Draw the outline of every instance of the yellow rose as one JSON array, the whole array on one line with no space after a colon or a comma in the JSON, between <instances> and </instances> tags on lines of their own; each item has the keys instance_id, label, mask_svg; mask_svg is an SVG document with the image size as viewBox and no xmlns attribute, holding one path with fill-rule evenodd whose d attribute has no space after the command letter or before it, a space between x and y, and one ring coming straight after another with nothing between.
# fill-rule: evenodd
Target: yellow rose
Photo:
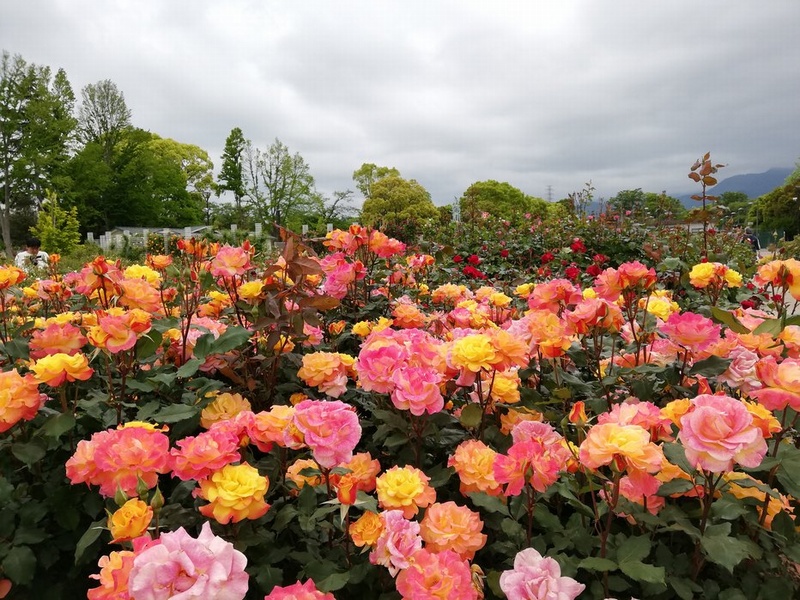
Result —
<instances>
[{"instance_id":1,"label":"yellow rose","mask_svg":"<svg viewBox=\"0 0 800 600\"><path fill-rule=\"evenodd\" d=\"M239 394L222 393L205 408L201 411L201 426L207 429L210 428L213 423L232 418L241 412L251 410L251 404Z\"/></svg>"},{"instance_id":2,"label":"yellow rose","mask_svg":"<svg viewBox=\"0 0 800 600\"><path fill-rule=\"evenodd\" d=\"M689 274L690 282L693 286L701 289L707 287L711 282L714 277L716 269L714 263L708 262L694 265Z\"/></svg>"},{"instance_id":3,"label":"yellow rose","mask_svg":"<svg viewBox=\"0 0 800 600\"><path fill-rule=\"evenodd\" d=\"M724 277L729 287L741 287L742 283L742 275L738 272L732 269L728 269L725 273Z\"/></svg>"},{"instance_id":4,"label":"yellow rose","mask_svg":"<svg viewBox=\"0 0 800 600\"><path fill-rule=\"evenodd\" d=\"M369 321L361 321L354 324L352 328L352 333L360 337L366 337L372 331L372 326Z\"/></svg>"},{"instance_id":5,"label":"yellow rose","mask_svg":"<svg viewBox=\"0 0 800 600\"><path fill-rule=\"evenodd\" d=\"M231 521L238 522L244 519L257 519L264 515L270 507L264 499L269 486L269 479L265 476L260 475L257 469L246 463L238 465L227 465L214 473L210 477L199 482L198 496L209 501L208 505L200 507L200 512L207 517L213 518L221 524L226 524Z\"/></svg>"},{"instance_id":6,"label":"yellow rose","mask_svg":"<svg viewBox=\"0 0 800 600\"><path fill-rule=\"evenodd\" d=\"M452 349L452 364L458 368L465 368L472 372L477 372L483 369L491 369L492 365L496 358L496 351L489 337L484 334L473 334L460 339L454 342Z\"/></svg>"},{"instance_id":7,"label":"yellow rose","mask_svg":"<svg viewBox=\"0 0 800 600\"><path fill-rule=\"evenodd\" d=\"M63 353L56 353L41 358L32 365L31 369L38 380L51 386L56 387L67 381L86 380L92 376L93 370L88 365L88 359L82 352L71 356Z\"/></svg>"},{"instance_id":8,"label":"yellow rose","mask_svg":"<svg viewBox=\"0 0 800 600\"><path fill-rule=\"evenodd\" d=\"M133 498L128 500L125 504L108 517L107 525L113 538L111 543L119 543L137 538L145 533L153 517L153 509L143 501L137 498Z\"/></svg>"},{"instance_id":9,"label":"yellow rose","mask_svg":"<svg viewBox=\"0 0 800 600\"><path fill-rule=\"evenodd\" d=\"M128 279L143 279L154 286L158 286L161 281L161 277L159 273L150 267L142 265L135 264L128 267L124 270L124 277Z\"/></svg>"},{"instance_id":10,"label":"yellow rose","mask_svg":"<svg viewBox=\"0 0 800 600\"><path fill-rule=\"evenodd\" d=\"M515 288L515 295L516 295L522 298L527 298L530 294L535 284L530 283L526 283L520 285Z\"/></svg>"},{"instance_id":11,"label":"yellow rose","mask_svg":"<svg viewBox=\"0 0 800 600\"><path fill-rule=\"evenodd\" d=\"M419 507L425 507L435 501L435 490L428 485L429 479L421 470L410 466L402 467L394 466L376 479L376 488L379 505L386 510L398 509L403 511L405 518L410 519L417 514Z\"/></svg>"},{"instance_id":12,"label":"yellow rose","mask_svg":"<svg viewBox=\"0 0 800 600\"><path fill-rule=\"evenodd\" d=\"M238 293L239 297L249 302L253 302L259 298L262 292L264 285L262 281L250 281L239 286Z\"/></svg>"},{"instance_id":13,"label":"yellow rose","mask_svg":"<svg viewBox=\"0 0 800 600\"><path fill-rule=\"evenodd\" d=\"M499 307L505 307L509 305L511 301L511 298L505 294L501 292L495 292L488 297L492 305Z\"/></svg>"}]
</instances>

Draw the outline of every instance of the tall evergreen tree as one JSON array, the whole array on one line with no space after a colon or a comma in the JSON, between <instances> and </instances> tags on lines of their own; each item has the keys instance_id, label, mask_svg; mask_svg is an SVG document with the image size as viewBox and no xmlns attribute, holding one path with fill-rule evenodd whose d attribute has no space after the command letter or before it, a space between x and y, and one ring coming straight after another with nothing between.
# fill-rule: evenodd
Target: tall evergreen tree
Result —
<instances>
[{"instance_id":1,"label":"tall evergreen tree","mask_svg":"<svg viewBox=\"0 0 800 600\"><path fill-rule=\"evenodd\" d=\"M6 253L10 255L14 246L11 225L12 212L34 211L43 200L47 189L63 181L63 171L70 141L76 124L73 117L74 97L65 73L60 69L53 78L50 68L29 64L19 55L12 56L4 51L0 63L0 186L2 190L0 212L0 229ZM18 238L26 237L27 232L19 232Z\"/></svg>"},{"instance_id":2,"label":"tall evergreen tree","mask_svg":"<svg viewBox=\"0 0 800 600\"><path fill-rule=\"evenodd\" d=\"M222 158L222 163L217 186L219 191L229 191L233 193L236 211L240 213L242 200L245 195L243 163L247 141L244 137L242 130L238 127L234 127L226 140Z\"/></svg>"}]
</instances>

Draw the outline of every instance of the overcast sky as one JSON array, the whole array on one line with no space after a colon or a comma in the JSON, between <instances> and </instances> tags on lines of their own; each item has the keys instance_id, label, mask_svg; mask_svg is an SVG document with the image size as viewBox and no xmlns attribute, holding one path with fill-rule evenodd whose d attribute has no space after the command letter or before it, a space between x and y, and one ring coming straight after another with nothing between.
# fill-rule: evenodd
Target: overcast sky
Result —
<instances>
[{"instance_id":1,"label":"overcast sky","mask_svg":"<svg viewBox=\"0 0 800 600\"><path fill-rule=\"evenodd\" d=\"M365 162L395 167L427 188L438 205L453 202L473 181L504 180L532 195L560 199L592 180L598 198L635 188L678 195L695 189L686 174L693 161L707 151L725 167L719 177L793 166L800 156L800 1L796 0L647 2L624 0L529 1L509 2L430 0L379 1L231 0L0 0L0 47L31 62L65 70L78 97L83 86L109 78L123 92L136 126L207 150L218 170L225 139L236 125L257 147L266 148L276 137L305 158L322 193L353 188L352 172Z\"/></svg>"}]
</instances>

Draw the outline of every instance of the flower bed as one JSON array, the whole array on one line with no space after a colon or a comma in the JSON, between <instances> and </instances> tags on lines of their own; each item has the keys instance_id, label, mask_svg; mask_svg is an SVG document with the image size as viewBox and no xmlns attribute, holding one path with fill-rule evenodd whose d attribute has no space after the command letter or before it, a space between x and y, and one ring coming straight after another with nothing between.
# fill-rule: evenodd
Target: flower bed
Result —
<instances>
[{"instance_id":1,"label":"flower bed","mask_svg":"<svg viewBox=\"0 0 800 600\"><path fill-rule=\"evenodd\" d=\"M497 268L471 288L453 281L482 266L476 252L438 257L413 251L380 232L356 227L330 234L320 258L298 240L288 237L281 257L261 257L247 241L240 248L182 239L175 256L149 256L146 265L123 266L100 256L76 273L60 275L55 257L48 278L32 282L16 267L0 267L1 341L0 423L3 469L0 479L0 597L19 598L409 598L790 598L800 589L796 563L800 558L795 510L800 492L800 453L795 428L800 401L800 325L786 315L794 298L800 298L800 263L790 260L763 264L751 282L723 263L701 262L681 277L635 260L617 263L589 240L570 238L570 252L588 257L576 275L531 271L524 282L504 279Z\"/></svg>"}]
</instances>

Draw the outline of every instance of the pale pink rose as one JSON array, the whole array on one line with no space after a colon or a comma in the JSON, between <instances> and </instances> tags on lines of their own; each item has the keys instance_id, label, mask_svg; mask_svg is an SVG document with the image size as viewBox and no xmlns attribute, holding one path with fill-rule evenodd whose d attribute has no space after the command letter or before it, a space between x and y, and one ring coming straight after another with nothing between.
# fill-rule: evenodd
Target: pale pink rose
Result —
<instances>
[{"instance_id":1,"label":"pale pink rose","mask_svg":"<svg viewBox=\"0 0 800 600\"><path fill-rule=\"evenodd\" d=\"M705 394L696 397L690 402L695 408L680 418L681 428L679 439L685 448L687 458L694 467L718 473L732 470L735 462L743 466L752 468L760 465L767 450L767 446L759 428L754 424L752 415L742 402L731 397Z\"/></svg>"},{"instance_id":2,"label":"pale pink rose","mask_svg":"<svg viewBox=\"0 0 800 600\"><path fill-rule=\"evenodd\" d=\"M265 596L264 600L335 600L333 593L324 593L316 589L314 581L309 579L304 583L297 582L289 586L280 587L280 586L273 588L271 592Z\"/></svg>"},{"instance_id":3,"label":"pale pink rose","mask_svg":"<svg viewBox=\"0 0 800 600\"><path fill-rule=\"evenodd\" d=\"M518 553L514 559L514 570L504 571L500 577L500 587L509 600L573 600L585 589L585 585L581 584L569 577L561 576L560 566L553 558L543 557L534 548L528 548Z\"/></svg>"},{"instance_id":4,"label":"pale pink rose","mask_svg":"<svg viewBox=\"0 0 800 600\"><path fill-rule=\"evenodd\" d=\"M342 401L327 401L305 400L295 406L294 423L303 434L305 443L312 451L314 458L321 467L328 469L351 460L353 456L353 450L360 439L362 430L357 415L352 407Z\"/></svg>"},{"instance_id":5,"label":"pale pink rose","mask_svg":"<svg viewBox=\"0 0 800 600\"><path fill-rule=\"evenodd\" d=\"M380 513L383 529L374 548L368 557L372 564L385 566L394 577L400 570L409 568L413 554L422 547L422 539L420 535L420 526L418 522L405 519L401 510L391 510Z\"/></svg>"},{"instance_id":6,"label":"pale pink rose","mask_svg":"<svg viewBox=\"0 0 800 600\"><path fill-rule=\"evenodd\" d=\"M755 364L756 374L764 387L750 392L750 396L758 399L761 404L770 410L782 410L789 406L796 410L800 410L800 360L788 358L778 363L774 356L767 356Z\"/></svg>"},{"instance_id":7,"label":"pale pink rose","mask_svg":"<svg viewBox=\"0 0 800 600\"><path fill-rule=\"evenodd\" d=\"M420 416L426 412L432 414L439 412L443 409L444 401L439 385L441 378L439 373L429 368L421 367L407 367L395 371L392 377L395 387L391 394L392 401L396 408L409 411L416 416Z\"/></svg>"},{"instance_id":8,"label":"pale pink rose","mask_svg":"<svg viewBox=\"0 0 800 600\"><path fill-rule=\"evenodd\" d=\"M514 443L520 443L526 441L536 441L546 446L556 444L561 444L563 438L550 424L540 421L521 421L515 425L511 431L512 438Z\"/></svg>"},{"instance_id":9,"label":"pale pink rose","mask_svg":"<svg viewBox=\"0 0 800 600\"><path fill-rule=\"evenodd\" d=\"M211 263L210 270L214 277L231 277L244 275L251 267L249 252L243 248L239 247L226 246L219 249Z\"/></svg>"},{"instance_id":10,"label":"pale pink rose","mask_svg":"<svg viewBox=\"0 0 800 600\"><path fill-rule=\"evenodd\" d=\"M392 378L393 373L407 364L409 353L407 348L394 339L394 331L389 329L371 333L363 343L355 366L360 387L367 391L374 391L380 393L391 393L396 385Z\"/></svg>"},{"instance_id":11,"label":"pale pink rose","mask_svg":"<svg viewBox=\"0 0 800 600\"><path fill-rule=\"evenodd\" d=\"M758 354L742 346L737 346L727 355L732 361L726 371L718 376L718 381L726 384L734 389L738 389L747 394L755 390L761 389L763 386L756 373L756 364L759 359Z\"/></svg>"},{"instance_id":12,"label":"pale pink rose","mask_svg":"<svg viewBox=\"0 0 800 600\"><path fill-rule=\"evenodd\" d=\"M242 600L247 593L249 575L244 571L247 561L245 555L234 549L233 545L212 533L210 524L205 522L197 539L190 536L182 527L173 532L163 533L157 542L143 550L136 556L130 574L128 588L131 598L138 600L194 600L200 598L204 600Z\"/></svg>"}]
</instances>

